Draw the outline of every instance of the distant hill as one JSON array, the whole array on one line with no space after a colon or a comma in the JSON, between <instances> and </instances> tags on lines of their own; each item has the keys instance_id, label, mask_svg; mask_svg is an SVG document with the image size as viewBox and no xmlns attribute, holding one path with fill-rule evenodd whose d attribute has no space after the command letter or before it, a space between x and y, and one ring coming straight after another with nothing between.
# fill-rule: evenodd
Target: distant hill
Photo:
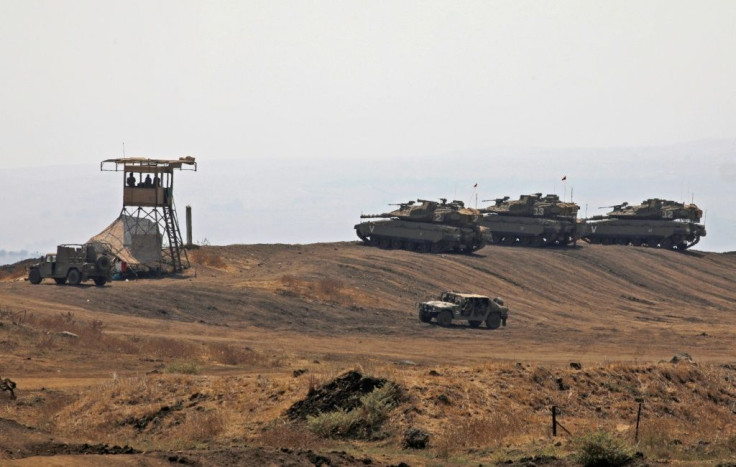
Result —
<instances>
[{"instance_id":1,"label":"distant hill","mask_svg":"<svg viewBox=\"0 0 736 467\"><path fill-rule=\"evenodd\" d=\"M629 148L516 149L502 148L467 150L424 157L389 160L378 155L370 160L344 159L304 159L276 160L254 155L230 160L227 155L198 154L199 171L177 174L175 200L180 211L188 204L194 208L194 242L215 244L304 243L352 240L360 213L384 212L388 204L420 198L433 199L445 197L483 206L482 200L538 192L559 194L580 204L580 217L606 213L600 207L628 201L633 204L653 196L697 203L705 212L708 234L697 247L710 252L735 249L736 215L732 200L736 198L736 139L701 141L661 147ZM82 242L101 231L117 217L122 207L122 173L99 172L99 160L86 165L28 169L0 170L0 182L7 193L23 193L17 197L5 197L0 203L3 218L13 220L3 232L2 250L37 252L52 251L58 243ZM0 264L10 261L0 256Z\"/></svg>"}]
</instances>

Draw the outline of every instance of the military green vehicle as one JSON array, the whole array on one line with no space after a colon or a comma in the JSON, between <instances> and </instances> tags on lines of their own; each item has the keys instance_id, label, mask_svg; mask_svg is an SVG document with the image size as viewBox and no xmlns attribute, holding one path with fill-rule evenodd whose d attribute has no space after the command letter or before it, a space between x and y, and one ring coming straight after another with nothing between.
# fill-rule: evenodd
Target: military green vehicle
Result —
<instances>
[{"instance_id":1,"label":"military green vehicle","mask_svg":"<svg viewBox=\"0 0 736 467\"><path fill-rule=\"evenodd\" d=\"M55 254L51 253L44 256L41 262L35 264L30 267L28 279L31 284L39 284L45 278L53 278L56 283L60 285L67 283L75 286L86 280L92 279L97 286L102 286L111 279L112 264L111 257L106 253L111 250L104 243L97 243L59 245Z\"/></svg>"},{"instance_id":2,"label":"military green vehicle","mask_svg":"<svg viewBox=\"0 0 736 467\"><path fill-rule=\"evenodd\" d=\"M484 215L480 224L491 231L492 241L495 244L514 246L531 246L538 247L556 245L563 246L574 245L579 238L579 222L577 218L578 204L561 201L557 195L549 194L542 198L541 192L530 195L523 195L517 200L509 200L508 196L494 200L496 204L480 210Z\"/></svg>"},{"instance_id":3,"label":"military green vehicle","mask_svg":"<svg viewBox=\"0 0 736 467\"><path fill-rule=\"evenodd\" d=\"M444 198L439 202L424 200L413 201L399 204L399 208L388 213L360 216L365 219L379 218L385 220L361 222L354 227L359 238L369 245L387 249L402 249L414 251L438 253L454 251L468 253L475 251L485 246L489 232L478 224L482 214L477 210L465 207L463 201L453 201L449 203Z\"/></svg>"},{"instance_id":4,"label":"military green vehicle","mask_svg":"<svg viewBox=\"0 0 736 467\"><path fill-rule=\"evenodd\" d=\"M582 236L587 243L610 245L612 244L655 247L668 249L685 250L698 243L706 233L705 226L699 223L703 212L694 204L687 204L656 198L643 200L641 205L632 206L627 203L611 206L613 210L606 215L595 216L585 221Z\"/></svg>"},{"instance_id":5,"label":"military green vehicle","mask_svg":"<svg viewBox=\"0 0 736 467\"><path fill-rule=\"evenodd\" d=\"M496 329L501 325L506 326L509 311L501 298L497 297L492 300L485 296L475 294L451 292L443 292L437 300L419 303L419 320L428 323L435 319L440 326L449 326L453 320L466 320L472 328L478 328L483 321L488 329Z\"/></svg>"}]
</instances>

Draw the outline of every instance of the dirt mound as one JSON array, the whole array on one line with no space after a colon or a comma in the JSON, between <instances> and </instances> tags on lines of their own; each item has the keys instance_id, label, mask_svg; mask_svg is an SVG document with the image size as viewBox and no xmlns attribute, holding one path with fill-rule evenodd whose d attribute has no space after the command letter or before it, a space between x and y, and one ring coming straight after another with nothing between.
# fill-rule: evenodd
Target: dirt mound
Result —
<instances>
[{"instance_id":1,"label":"dirt mound","mask_svg":"<svg viewBox=\"0 0 736 467\"><path fill-rule=\"evenodd\" d=\"M317 452L310 450L295 450L288 448L275 449L264 447L238 447L224 450L194 451L186 451L174 453L162 453L157 456L165 459L172 464L196 466L221 465L276 465L297 467L302 466L331 466L370 465L377 466L386 465L368 457L357 458L343 451Z\"/></svg>"},{"instance_id":2,"label":"dirt mound","mask_svg":"<svg viewBox=\"0 0 736 467\"><path fill-rule=\"evenodd\" d=\"M359 406L361 397L386 384L388 380L364 376L359 371L350 371L317 389L311 389L306 398L292 405L286 412L290 419L305 419L309 416L315 416L322 413L340 410L349 411Z\"/></svg>"},{"instance_id":3,"label":"dirt mound","mask_svg":"<svg viewBox=\"0 0 736 467\"><path fill-rule=\"evenodd\" d=\"M80 444L54 443L49 442L30 446L28 448L31 456L44 456L61 455L84 454L112 455L127 454L136 454L141 452L129 446L110 446L106 444L90 444L86 443Z\"/></svg>"}]
</instances>

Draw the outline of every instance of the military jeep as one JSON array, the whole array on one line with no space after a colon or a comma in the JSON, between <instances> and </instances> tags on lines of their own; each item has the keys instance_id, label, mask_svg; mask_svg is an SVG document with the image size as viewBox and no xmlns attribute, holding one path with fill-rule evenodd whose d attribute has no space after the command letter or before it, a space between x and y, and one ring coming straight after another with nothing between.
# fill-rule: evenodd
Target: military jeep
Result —
<instances>
[{"instance_id":1,"label":"military jeep","mask_svg":"<svg viewBox=\"0 0 736 467\"><path fill-rule=\"evenodd\" d=\"M75 286L86 280L92 279L97 286L102 286L111 279L112 263L111 257L107 253L110 248L101 243L89 243L85 244L69 244L59 245L55 254L51 253L44 256L40 262L30 266L28 279L31 284L39 284L45 278L53 278L56 283L60 285L67 283Z\"/></svg>"},{"instance_id":2,"label":"military jeep","mask_svg":"<svg viewBox=\"0 0 736 467\"><path fill-rule=\"evenodd\" d=\"M488 329L496 329L501 325L506 326L506 321L508 317L508 307L504 306L503 300L497 297L493 299L481 295L451 292L445 292L440 295L439 300L423 302L419 304L419 320L429 324L434 318L440 326L449 326L453 320L463 320L467 321L472 328L478 328L484 321Z\"/></svg>"}]
</instances>

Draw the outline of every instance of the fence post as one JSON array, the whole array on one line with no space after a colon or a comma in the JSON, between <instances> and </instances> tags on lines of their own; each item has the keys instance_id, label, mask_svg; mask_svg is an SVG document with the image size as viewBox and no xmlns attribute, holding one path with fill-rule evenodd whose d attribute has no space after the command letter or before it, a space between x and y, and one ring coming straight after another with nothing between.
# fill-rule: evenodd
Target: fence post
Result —
<instances>
[{"instance_id":1,"label":"fence post","mask_svg":"<svg viewBox=\"0 0 736 467\"><path fill-rule=\"evenodd\" d=\"M557 424L556 417L557 413L556 406L552 406L552 431L553 437L557 437Z\"/></svg>"},{"instance_id":2,"label":"fence post","mask_svg":"<svg viewBox=\"0 0 736 467\"><path fill-rule=\"evenodd\" d=\"M636 423L635 434L635 442L638 442L640 421L642 408L642 403L639 403L638 408Z\"/></svg>"}]
</instances>

